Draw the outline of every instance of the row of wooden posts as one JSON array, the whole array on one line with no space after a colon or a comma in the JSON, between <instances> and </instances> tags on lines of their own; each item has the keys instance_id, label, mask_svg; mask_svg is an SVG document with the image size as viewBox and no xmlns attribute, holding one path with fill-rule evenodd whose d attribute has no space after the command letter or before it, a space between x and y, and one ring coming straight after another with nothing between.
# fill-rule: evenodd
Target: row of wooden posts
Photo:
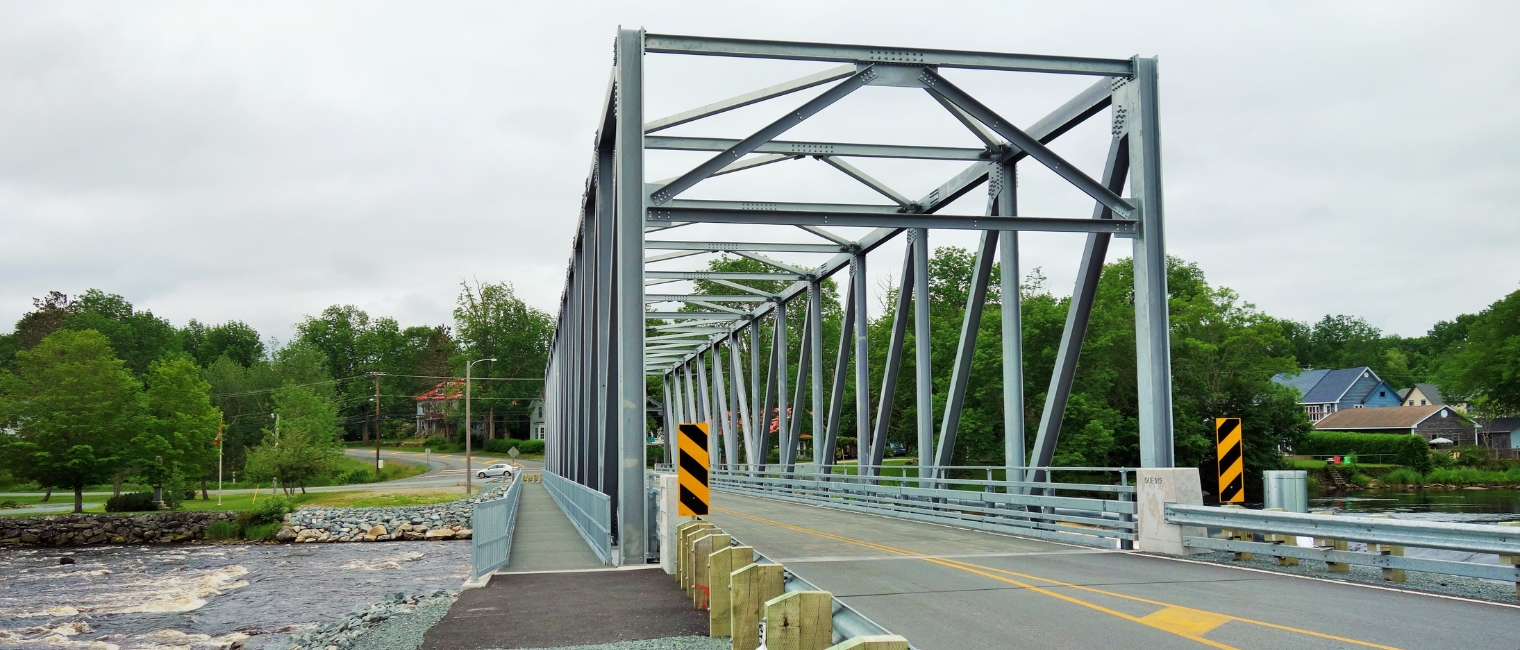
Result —
<instances>
[{"instance_id":1,"label":"row of wooden posts","mask_svg":"<svg viewBox=\"0 0 1520 650\"><path fill-rule=\"evenodd\" d=\"M753 547L734 545L731 537L707 520L691 520L676 527L676 577L682 588L691 597L694 608L709 611L710 637L732 637L732 650L754 650L760 646L760 626L764 621L767 650L909 650L908 640L896 635L858 636L835 645L832 641L833 597L826 591L784 592L784 569L782 565L753 563Z\"/></svg>"}]
</instances>

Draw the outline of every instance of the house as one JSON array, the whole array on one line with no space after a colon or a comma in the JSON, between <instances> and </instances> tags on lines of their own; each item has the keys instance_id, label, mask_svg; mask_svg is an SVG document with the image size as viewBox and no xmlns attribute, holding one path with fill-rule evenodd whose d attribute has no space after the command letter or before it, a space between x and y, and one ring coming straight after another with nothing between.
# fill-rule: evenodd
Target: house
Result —
<instances>
[{"instance_id":1,"label":"house","mask_svg":"<svg viewBox=\"0 0 1520 650\"><path fill-rule=\"evenodd\" d=\"M1367 366L1344 369L1316 369L1306 370L1296 375L1279 374L1271 378L1273 382L1297 389L1301 397L1299 402L1313 421L1317 422L1328 415L1347 409L1353 409L1401 406L1401 398L1397 392Z\"/></svg>"},{"instance_id":2,"label":"house","mask_svg":"<svg viewBox=\"0 0 1520 650\"><path fill-rule=\"evenodd\" d=\"M1362 433L1401 434L1417 434L1430 441L1443 437L1456 445L1477 444L1477 428L1449 406L1440 405L1421 406L1394 406L1382 408L1356 408L1337 411L1324 417L1314 424L1315 430Z\"/></svg>"},{"instance_id":3,"label":"house","mask_svg":"<svg viewBox=\"0 0 1520 650\"><path fill-rule=\"evenodd\" d=\"M1520 417L1501 417L1492 419L1483 424L1482 433L1495 456L1501 458L1520 458Z\"/></svg>"},{"instance_id":4,"label":"house","mask_svg":"<svg viewBox=\"0 0 1520 650\"><path fill-rule=\"evenodd\" d=\"M464 389L464 380L447 380L437 384L431 389L413 398L416 403L416 437L423 438L434 436L442 436L450 441L457 428L456 424L449 422L448 416L461 409Z\"/></svg>"},{"instance_id":5,"label":"house","mask_svg":"<svg viewBox=\"0 0 1520 650\"><path fill-rule=\"evenodd\" d=\"M1433 384L1426 384L1418 383L1413 386L1400 392L1400 400L1404 406L1444 405L1444 401L1437 386Z\"/></svg>"},{"instance_id":6,"label":"house","mask_svg":"<svg viewBox=\"0 0 1520 650\"><path fill-rule=\"evenodd\" d=\"M544 404L542 399L533 399L530 404L530 439L537 440L544 440L546 436L546 425L544 411Z\"/></svg>"}]
</instances>

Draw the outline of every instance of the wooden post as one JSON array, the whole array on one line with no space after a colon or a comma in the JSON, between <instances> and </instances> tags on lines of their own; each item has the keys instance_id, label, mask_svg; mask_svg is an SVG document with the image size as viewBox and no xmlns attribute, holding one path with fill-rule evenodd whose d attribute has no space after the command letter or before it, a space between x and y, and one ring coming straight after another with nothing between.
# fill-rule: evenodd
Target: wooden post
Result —
<instances>
[{"instance_id":1,"label":"wooden post","mask_svg":"<svg viewBox=\"0 0 1520 650\"><path fill-rule=\"evenodd\" d=\"M1345 551L1349 549L1349 543L1345 540L1337 540L1316 538L1315 543L1317 547ZM1336 573L1347 573L1352 569L1350 564L1327 561L1327 570ZM1320 510L1310 513L1320 515L1333 515L1336 513L1332 510Z\"/></svg>"},{"instance_id":2,"label":"wooden post","mask_svg":"<svg viewBox=\"0 0 1520 650\"><path fill-rule=\"evenodd\" d=\"M893 635L870 635L868 636L859 636L849 639L831 647L827 650L909 650L909 643L904 637Z\"/></svg>"},{"instance_id":3,"label":"wooden post","mask_svg":"<svg viewBox=\"0 0 1520 650\"><path fill-rule=\"evenodd\" d=\"M674 537L669 540L671 548L667 551L675 554L676 564L676 571L675 576L678 583L684 585L684 554L681 550L685 547L680 543L686 530L692 527L708 523L701 520L690 520L677 525Z\"/></svg>"},{"instance_id":4,"label":"wooden post","mask_svg":"<svg viewBox=\"0 0 1520 650\"><path fill-rule=\"evenodd\" d=\"M732 619L730 586L731 574L736 566L743 566L751 563L753 559L753 548L746 546L729 546L718 550L710 555L708 573L709 577L710 603L709 609L710 637L732 637Z\"/></svg>"},{"instance_id":5,"label":"wooden post","mask_svg":"<svg viewBox=\"0 0 1520 650\"><path fill-rule=\"evenodd\" d=\"M1505 563L1514 566L1520 566L1520 556L1506 555L1500 557L1501 563ZM1509 527L1520 527L1520 522L1502 522L1498 525ZM1516 596L1520 599L1520 582L1516 582Z\"/></svg>"},{"instance_id":6,"label":"wooden post","mask_svg":"<svg viewBox=\"0 0 1520 650\"><path fill-rule=\"evenodd\" d=\"M766 602L765 609L766 631L766 645L769 650L826 650L832 643L832 594L825 591L798 591L783 594Z\"/></svg>"},{"instance_id":7,"label":"wooden post","mask_svg":"<svg viewBox=\"0 0 1520 650\"><path fill-rule=\"evenodd\" d=\"M750 564L731 573L731 614L732 650L756 650L759 646L759 625L767 601L781 595L784 590L784 577L783 566L776 564Z\"/></svg>"},{"instance_id":8,"label":"wooden post","mask_svg":"<svg viewBox=\"0 0 1520 650\"><path fill-rule=\"evenodd\" d=\"M1225 539L1235 541L1254 541L1254 536L1251 531L1226 529L1222 531ZM1247 552L1234 552L1234 559L1238 561L1248 561L1254 559L1254 554ZM1232 509L1245 509L1240 505L1226 504L1221 507Z\"/></svg>"},{"instance_id":9,"label":"wooden post","mask_svg":"<svg viewBox=\"0 0 1520 650\"><path fill-rule=\"evenodd\" d=\"M1296 536L1272 533L1264 534L1264 541L1274 544L1279 544L1296 545L1297 541ZM1294 566L1299 564L1298 558L1287 557L1279 555L1274 555L1276 562L1279 566ZM1279 512L1286 511L1282 508L1267 508L1262 511L1274 511Z\"/></svg>"},{"instance_id":10,"label":"wooden post","mask_svg":"<svg viewBox=\"0 0 1520 650\"><path fill-rule=\"evenodd\" d=\"M705 531L714 527L709 521L695 520L678 530L675 551L678 555L678 575L682 590L689 595L692 588L692 557L690 551L690 542L694 534Z\"/></svg>"},{"instance_id":11,"label":"wooden post","mask_svg":"<svg viewBox=\"0 0 1520 650\"><path fill-rule=\"evenodd\" d=\"M694 576L693 603L694 607L699 610L709 609L710 593L710 561L709 556L716 550L729 546L731 539L730 535L714 532L713 534L697 537L693 543L693 572Z\"/></svg>"},{"instance_id":12,"label":"wooden post","mask_svg":"<svg viewBox=\"0 0 1520 650\"><path fill-rule=\"evenodd\" d=\"M1384 544L1376 544L1368 543L1368 552L1391 556L1403 556L1405 550L1403 546ZM1387 581L1403 583L1407 580L1405 569L1384 568L1382 570L1383 578ZM1364 517L1383 519L1396 519L1390 514L1371 514Z\"/></svg>"}]
</instances>

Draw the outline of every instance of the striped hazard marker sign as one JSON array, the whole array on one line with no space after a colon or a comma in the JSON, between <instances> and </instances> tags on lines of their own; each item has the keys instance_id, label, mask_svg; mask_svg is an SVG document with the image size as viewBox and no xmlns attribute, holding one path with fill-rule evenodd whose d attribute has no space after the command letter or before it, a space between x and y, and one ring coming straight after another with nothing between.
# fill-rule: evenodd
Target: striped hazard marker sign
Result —
<instances>
[{"instance_id":1,"label":"striped hazard marker sign","mask_svg":"<svg viewBox=\"0 0 1520 650\"><path fill-rule=\"evenodd\" d=\"M1223 503L1243 503L1245 499L1244 488L1242 435L1240 418L1216 418L1216 434L1219 501Z\"/></svg>"},{"instance_id":2,"label":"striped hazard marker sign","mask_svg":"<svg viewBox=\"0 0 1520 650\"><path fill-rule=\"evenodd\" d=\"M677 470L679 489L678 516L705 516L709 514L710 506L709 476L708 429L706 423L681 423L678 427L678 455Z\"/></svg>"}]
</instances>

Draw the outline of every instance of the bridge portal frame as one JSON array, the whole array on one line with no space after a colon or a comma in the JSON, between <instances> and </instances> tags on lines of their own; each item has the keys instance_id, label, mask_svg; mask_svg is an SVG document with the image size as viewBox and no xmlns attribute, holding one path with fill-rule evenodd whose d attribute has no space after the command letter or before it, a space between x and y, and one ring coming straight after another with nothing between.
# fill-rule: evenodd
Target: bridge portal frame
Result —
<instances>
[{"instance_id":1,"label":"bridge portal frame","mask_svg":"<svg viewBox=\"0 0 1520 650\"><path fill-rule=\"evenodd\" d=\"M616 563L644 563L648 528L645 485L646 375L659 375L667 463L675 421L707 421L714 438L712 464L760 468L765 465L772 425L778 433L781 465L789 471L796 462L803 418L790 416L788 405L810 405L816 460L829 466L838 440L847 371L854 361L856 424L864 465L881 466L908 322L915 327L916 421L920 467L949 467L994 260L1001 263L1001 286L1019 286L1018 231L1085 233L1086 243L1032 452L1027 459L1023 416L1005 420L1005 464L1010 468L1050 466L1105 257L1113 236L1133 240L1139 426L1142 467L1173 466L1173 434L1156 58L1109 59L650 34L620 28L546 375L547 469L611 497ZM783 133L867 84L923 90L984 143L983 149L778 140ZM643 60L651 53L837 62L835 68L656 120L644 120ZM971 289L936 438L929 348L928 235L931 228L980 231ZM677 198L705 178L808 157L822 162L890 200L886 205L694 200ZM945 68L1097 76L1098 81L1028 128L1020 129L939 74ZM903 233L908 241L875 419L871 413L865 271L868 253ZM1091 218L1019 216L1015 166L1027 157L1049 169L1094 200ZM665 129L823 85L829 86L804 104L742 140L651 135ZM921 199L910 199L846 161L861 158L970 161L970 166ZM791 225L820 238L817 243L647 240L646 235L694 223ZM1103 173L1095 179L1049 150L1048 143L1108 108L1112 135ZM824 386L821 281L850 269L841 338L830 386ZM1005 413L1024 413L1020 316L1015 291L1013 309L1002 309ZM649 265L708 252L740 254L774 269L771 273L650 270ZM645 155L650 149L717 152L679 177L652 183L644 178ZM789 373L786 306L802 300L804 321L795 374ZM646 292L646 286L702 279L733 289L733 295ZM985 183L988 207L983 215L940 215L938 210ZM825 253L833 256L815 267L771 258L774 253ZM651 301L697 305L703 312L652 311ZM770 358L760 360L762 321L773 321ZM856 240L826 229L834 225L874 228ZM743 284L757 279L788 282L778 293ZM1012 469L1009 480L1044 480L1037 468L1030 477Z\"/></svg>"}]
</instances>

